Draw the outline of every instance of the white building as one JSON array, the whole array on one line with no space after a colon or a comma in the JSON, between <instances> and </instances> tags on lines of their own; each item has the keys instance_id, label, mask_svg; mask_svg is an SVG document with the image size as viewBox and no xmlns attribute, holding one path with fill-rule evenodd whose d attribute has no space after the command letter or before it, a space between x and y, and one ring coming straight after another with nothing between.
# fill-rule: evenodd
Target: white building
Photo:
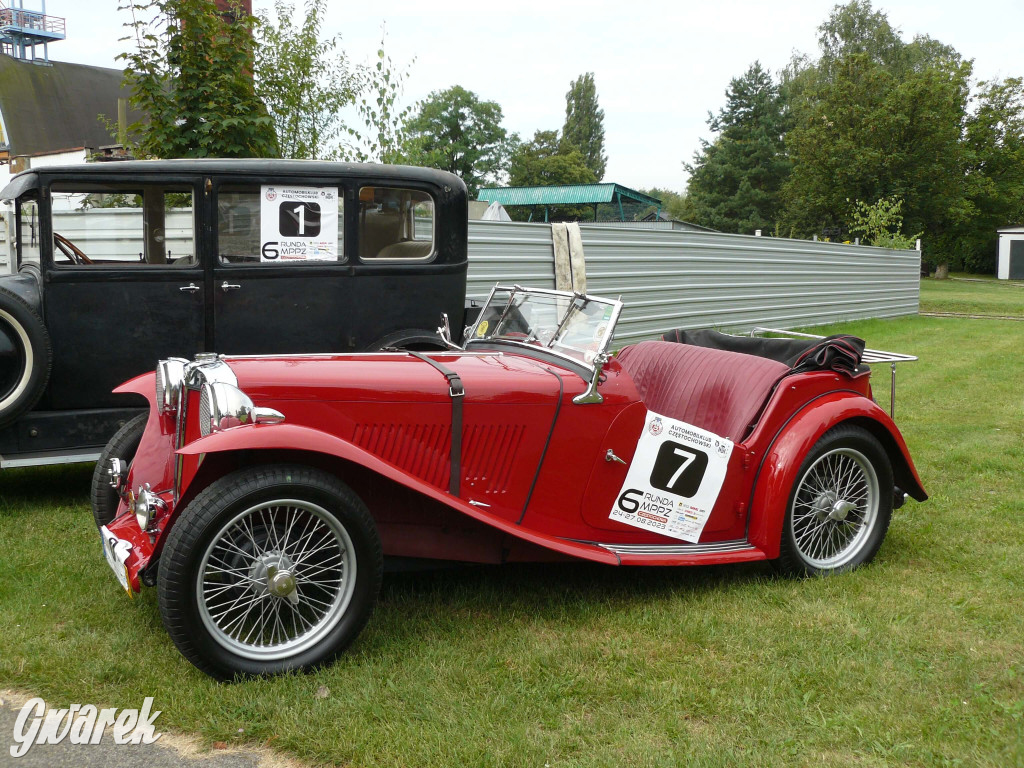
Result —
<instances>
[{"instance_id":1,"label":"white building","mask_svg":"<svg viewBox=\"0 0 1024 768\"><path fill-rule=\"evenodd\" d=\"M1024 280L1024 227L1011 227L997 230L998 240L997 278L1001 279Z\"/></svg>"}]
</instances>

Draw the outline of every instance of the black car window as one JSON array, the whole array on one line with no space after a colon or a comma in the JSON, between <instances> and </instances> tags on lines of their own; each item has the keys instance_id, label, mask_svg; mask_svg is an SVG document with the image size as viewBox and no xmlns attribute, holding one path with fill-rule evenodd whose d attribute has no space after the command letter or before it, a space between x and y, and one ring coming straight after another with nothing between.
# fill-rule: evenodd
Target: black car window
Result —
<instances>
[{"instance_id":1,"label":"black car window","mask_svg":"<svg viewBox=\"0 0 1024 768\"><path fill-rule=\"evenodd\" d=\"M217 236L219 260L224 264L316 264L344 262L344 199L340 186L308 186L292 184L226 185L217 190Z\"/></svg>"},{"instance_id":2,"label":"black car window","mask_svg":"<svg viewBox=\"0 0 1024 768\"><path fill-rule=\"evenodd\" d=\"M144 267L151 266L189 266L197 263L195 239L195 220L192 189L186 185L88 184L59 183L50 188L54 264L58 267L91 268L98 266Z\"/></svg>"},{"instance_id":3,"label":"black car window","mask_svg":"<svg viewBox=\"0 0 1024 768\"><path fill-rule=\"evenodd\" d=\"M40 234L38 202L34 199L25 195L18 202L18 210L16 244L19 264L30 263L40 264Z\"/></svg>"},{"instance_id":4,"label":"black car window","mask_svg":"<svg viewBox=\"0 0 1024 768\"><path fill-rule=\"evenodd\" d=\"M434 205L432 197L428 193L418 190L377 186L367 187L359 189L359 256L364 260L393 261L428 260L434 256Z\"/></svg>"}]
</instances>

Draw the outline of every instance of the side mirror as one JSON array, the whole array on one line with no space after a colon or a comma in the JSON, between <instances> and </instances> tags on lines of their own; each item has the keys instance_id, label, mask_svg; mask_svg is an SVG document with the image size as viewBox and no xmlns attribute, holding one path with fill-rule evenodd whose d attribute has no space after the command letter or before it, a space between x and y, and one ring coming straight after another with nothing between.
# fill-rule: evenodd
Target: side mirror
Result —
<instances>
[{"instance_id":1,"label":"side mirror","mask_svg":"<svg viewBox=\"0 0 1024 768\"><path fill-rule=\"evenodd\" d=\"M573 404L598 404L603 402L603 397L597 390L604 366L611 358L605 353L599 353L594 360L594 364L595 368L593 377L587 389L582 393L573 398Z\"/></svg>"},{"instance_id":2,"label":"side mirror","mask_svg":"<svg viewBox=\"0 0 1024 768\"><path fill-rule=\"evenodd\" d=\"M441 319L442 325L438 327L437 332L445 346L450 349L454 349L464 351L464 348L453 342L451 335L451 329L449 319L447 313L441 313Z\"/></svg>"}]
</instances>

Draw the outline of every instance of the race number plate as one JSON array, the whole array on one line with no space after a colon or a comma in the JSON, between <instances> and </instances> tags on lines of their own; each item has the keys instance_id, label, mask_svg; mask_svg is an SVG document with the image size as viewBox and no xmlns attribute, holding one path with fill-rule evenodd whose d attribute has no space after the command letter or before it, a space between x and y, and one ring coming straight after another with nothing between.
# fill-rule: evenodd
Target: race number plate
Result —
<instances>
[{"instance_id":1,"label":"race number plate","mask_svg":"<svg viewBox=\"0 0 1024 768\"><path fill-rule=\"evenodd\" d=\"M104 555L120 584L128 592L129 597L134 597L130 585L126 562L133 546L128 542L118 538L105 526L101 526L100 532Z\"/></svg>"},{"instance_id":2,"label":"race number plate","mask_svg":"<svg viewBox=\"0 0 1024 768\"><path fill-rule=\"evenodd\" d=\"M721 490L733 447L732 441L692 425L649 411L646 422L625 480L610 515L611 519L633 526L693 543L698 541Z\"/></svg>"}]
</instances>

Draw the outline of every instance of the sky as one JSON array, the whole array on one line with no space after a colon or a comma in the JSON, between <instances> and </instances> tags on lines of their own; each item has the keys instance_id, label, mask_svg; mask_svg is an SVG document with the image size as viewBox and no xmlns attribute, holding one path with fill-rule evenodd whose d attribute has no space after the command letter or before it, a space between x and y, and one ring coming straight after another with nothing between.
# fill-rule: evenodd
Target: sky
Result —
<instances>
[{"instance_id":1,"label":"sky","mask_svg":"<svg viewBox=\"0 0 1024 768\"><path fill-rule=\"evenodd\" d=\"M323 32L340 35L342 47L354 63L371 63L386 28L385 49L399 67L411 70L403 97L408 103L457 84L501 105L506 129L528 141L536 130L561 129L565 114L565 95L573 79L592 71L605 118L606 179L635 189L655 187L683 192L687 181L683 164L692 160L701 138L713 138L706 124L708 113L721 109L730 80L743 74L756 59L773 73L786 66L794 52L817 54L817 30L835 4L830 0L716 0L712 3L582 0L520 0L510 3L393 0L378 3L329 1ZM955 47L966 59L973 59L976 79L1024 76L1024 0L875 0L874 9L884 11L906 40L923 33ZM67 40L49 46L51 59L119 68L115 58L128 44L120 41L129 14L118 11L118 0L46 0L46 13L66 18ZM23 0L25 9L40 10L43 0ZM269 9L271 2L254 0L254 11Z\"/></svg>"}]
</instances>

